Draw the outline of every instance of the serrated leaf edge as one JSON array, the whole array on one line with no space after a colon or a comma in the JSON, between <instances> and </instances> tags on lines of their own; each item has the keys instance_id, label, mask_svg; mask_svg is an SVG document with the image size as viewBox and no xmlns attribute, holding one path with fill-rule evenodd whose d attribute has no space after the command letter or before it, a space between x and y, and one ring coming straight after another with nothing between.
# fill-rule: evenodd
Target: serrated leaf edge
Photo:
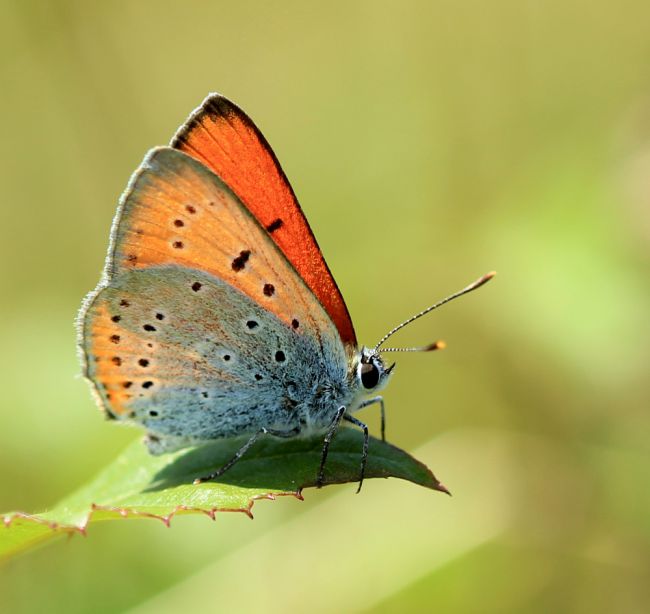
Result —
<instances>
[{"instance_id":1,"label":"serrated leaf edge","mask_svg":"<svg viewBox=\"0 0 650 614\"><path fill-rule=\"evenodd\" d=\"M294 492L273 492L255 495L250 498L247 507L217 507L205 508L193 506L179 505L175 506L169 514L165 515L140 511L134 508L99 505L94 503L90 504L90 509L81 524L66 524L48 520L36 514L30 514L20 511L4 514L2 520L5 528L10 529L12 524L18 520L24 520L45 526L54 533L87 535L88 526L92 523L92 518L95 512L106 512L116 515L111 519L126 518L131 515L141 518L149 518L161 520L165 526L170 527L172 518L178 514L193 513L206 515L212 520L216 520L217 513L228 512L237 512L246 514L249 518L253 519L252 507L259 500L274 500L279 497L291 496L301 501L304 500L301 489ZM10 552L3 556L10 556Z\"/></svg>"}]
</instances>

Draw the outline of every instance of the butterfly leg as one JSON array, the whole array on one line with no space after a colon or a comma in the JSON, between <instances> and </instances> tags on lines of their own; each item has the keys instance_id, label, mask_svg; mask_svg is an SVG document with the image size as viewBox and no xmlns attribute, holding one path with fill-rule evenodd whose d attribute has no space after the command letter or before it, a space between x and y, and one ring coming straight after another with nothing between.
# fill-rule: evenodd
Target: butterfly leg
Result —
<instances>
[{"instance_id":1,"label":"butterfly leg","mask_svg":"<svg viewBox=\"0 0 650 614\"><path fill-rule=\"evenodd\" d=\"M229 469L250 449L260 436L269 434L277 437L290 438L299 434L300 430L298 427L289 431L279 431L262 427L259 431L253 434L249 439L237 452L230 460L221 467L209 475L195 479L193 483L198 484L206 481L210 481L224 474Z\"/></svg>"},{"instance_id":2,"label":"butterfly leg","mask_svg":"<svg viewBox=\"0 0 650 614\"><path fill-rule=\"evenodd\" d=\"M337 430L344 415L346 410L346 406L341 406L337 411L324 439L319 470L317 477L316 484L317 488L321 488L324 480L324 469L328 454L330 442Z\"/></svg>"},{"instance_id":3,"label":"butterfly leg","mask_svg":"<svg viewBox=\"0 0 650 614\"><path fill-rule=\"evenodd\" d=\"M357 410L367 407L376 403L380 403L381 427L381 435L382 441L385 441L385 410L384 401L382 396L378 396L365 400L358 406Z\"/></svg>"},{"instance_id":4,"label":"butterfly leg","mask_svg":"<svg viewBox=\"0 0 650 614\"><path fill-rule=\"evenodd\" d=\"M350 415L347 414L342 417L347 421L359 427L363 430L364 437L361 462L359 484L356 492L359 493L363 483L365 472L368 455L369 439L369 430L367 425Z\"/></svg>"}]
</instances>

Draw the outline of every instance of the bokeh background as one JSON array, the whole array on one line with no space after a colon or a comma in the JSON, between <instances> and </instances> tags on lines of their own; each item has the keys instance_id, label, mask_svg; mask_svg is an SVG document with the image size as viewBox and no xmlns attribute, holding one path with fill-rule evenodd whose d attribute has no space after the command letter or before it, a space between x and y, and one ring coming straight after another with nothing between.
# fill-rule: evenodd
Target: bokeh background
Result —
<instances>
[{"instance_id":1,"label":"bokeh background","mask_svg":"<svg viewBox=\"0 0 650 614\"><path fill-rule=\"evenodd\" d=\"M425 460L456 495L450 499L400 481L369 481L359 497L352 485L309 491L303 503L290 499L256 503L254 522L239 514L176 518L169 529L157 521L113 522L92 527L87 538L64 539L5 563L0 574L0 610L7 612L221 611L510 612L643 612L650 605L650 412L648 374L650 351L650 3L631 0L616 2L495 0L396 2L109 2L1 0L0 7L0 118L0 203L3 231L0 246L0 509L43 510L89 478L140 433L103 422L78 374L73 323L81 299L98 281L117 198L148 148L165 143L209 91L221 91L241 105L261 127L284 166L348 303L361 341L372 344L393 324L489 270L500 272L491 284L400 333L402 345L446 339L449 350L431 355L403 355L387 395L389 439ZM364 415L377 433L377 417L371 409Z\"/></svg>"}]
</instances>

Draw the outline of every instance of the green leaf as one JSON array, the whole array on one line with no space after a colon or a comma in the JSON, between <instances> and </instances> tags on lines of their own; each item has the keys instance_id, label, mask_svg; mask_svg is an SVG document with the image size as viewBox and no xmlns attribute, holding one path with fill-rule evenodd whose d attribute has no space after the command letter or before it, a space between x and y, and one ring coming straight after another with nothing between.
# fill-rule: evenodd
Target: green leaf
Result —
<instances>
[{"instance_id":1,"label":"green leaf","mask_svg":"<svg viewBox=\"0 0 650 614\"><path fill-rule=\"evenodd\" d=\"M168 524L173 515L184 513L203 513L211 517L218 511L241 511L252 517L251 508L256 499L290 495L300 498L303 488L314 486L322 449L322 435L307 439L283 440L268 438L259 442L237 463L216 481L192 485L195 478L208 474L231 458L242 444L242 440L227 440L156 457L150 455L139 441L134 442L110 465L93 480L50 510L37 515L15 512L3 514L4 528L0 527L0 557L11 555L58 535L68 533L85 533L89 522L119 518L157 518ZM398 477L429 488L447 492L427 467L402 450L371 437L366 477ZM332 441L326 467L325 484L358 482L363 435L357 430L342 428Z\"/></svg>"}]
</instances>

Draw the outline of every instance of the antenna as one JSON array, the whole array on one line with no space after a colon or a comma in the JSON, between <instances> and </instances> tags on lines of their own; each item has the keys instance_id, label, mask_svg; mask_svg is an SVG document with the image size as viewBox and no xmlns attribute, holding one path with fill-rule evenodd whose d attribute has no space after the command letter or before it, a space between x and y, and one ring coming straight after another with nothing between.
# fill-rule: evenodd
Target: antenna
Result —
<instances>
[{"instance_id":1,"label":"antenna","mask_svg":"<svg viewBox=\"0 0 650 614\"><path fill-rule=\"evenodd\" d=\"M409 318L388 332L373 349L374 352L417 351L432 351L438 349L443 349L445 346L444 342L438 342L419 348L406 348L402 349L396 348L388 348L384 350L379 349L388 338L401 329L416 320L441 306L461 296L477 289L489 281L496 275L495 270L484 275L461 290L443 299Z\"/></svg>"},{"instance_id":2,"label":"antenna","mask_svg":"<svg viewBox=\"0 0 650 614\"><path fill-rule=\"evenodd\" d=\"M384 348L378 351L383 352L428 352L432 351L445 349L446 344L443 340L438 340L426 346L415 347L407 348Z\"/></svg>"}]
</instances>

